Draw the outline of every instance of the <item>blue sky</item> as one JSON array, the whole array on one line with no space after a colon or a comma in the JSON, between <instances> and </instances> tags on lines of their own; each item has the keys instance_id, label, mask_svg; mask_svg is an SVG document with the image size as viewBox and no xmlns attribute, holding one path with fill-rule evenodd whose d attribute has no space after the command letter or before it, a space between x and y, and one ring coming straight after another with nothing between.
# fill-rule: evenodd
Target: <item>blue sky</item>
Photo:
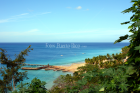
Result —
<instances>
[{"instance_id":1,"label":"blue sky","mask_svg":"<svg viewBox=\"0 0 140 93\"><path fill-rule=\"evenodd\" d=\"M128 27L132 24L121 25L121 23L128 21L130 21L130 17L131 17L133 13L132 12L123 14L122 11L129 8L134 4L129 0L0 0L0 42L115 42L119 37L127 34L131 35L133 33L130 33ZM126 40L122 42L129 42L129 40Z\"/></svg>"}]
</instances>

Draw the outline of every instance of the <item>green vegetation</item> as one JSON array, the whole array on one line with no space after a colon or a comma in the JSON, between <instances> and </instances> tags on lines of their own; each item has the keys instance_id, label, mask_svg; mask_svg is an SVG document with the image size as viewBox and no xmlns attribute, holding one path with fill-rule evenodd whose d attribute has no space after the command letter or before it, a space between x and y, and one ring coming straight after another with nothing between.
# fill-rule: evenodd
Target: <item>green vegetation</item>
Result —
<instances>
[{"instance_id":1,"label":"green vegetation","mask_svg":"<svg viewBox=\"0 0 140 93\"><path fill-rule=\"evenodd\" d=\"M36 77L30 82L32 83L28 83L22 84L22 81L21 84L20 83L17 87L20 89L18 91L16 90L11 93L47 93L47 89L45 87L46 82L44 81L41 82L39 78L38 80ZM26 86L25 87L25 85L26 85Z\"/></svg>"},{"instance_id":2,"label":"green vegetation","mask_svg":"<svg viewBox=\"0 0 140 93\"><path fill-rule=\"evenodd\" d=\"M42 86L46 83L40 83L42 82L38 79L32 80L32 84L28 85L28 87L24 87L22 83L19 91L28 90L28 91L24 93L40 93L40 92L45 93L139 93L140 91L140 75L139 77L140 69L139 71L140 65L140 33L139 24L140 26L139 20L140 14L138 9L140 9L140 0L133 0L130 2L134 2L133 6L123 11L125 13L132 11L134 13L135 13L130 19L130 20L135 23L128 27L133 34L132 35L128 36L130 35L121 36L120 39L116 40L114 44L122 41L128 38L129 37L130 43L130 45L122 48L122 53L109 55L109 54L102 56L100 55L96 57L85 59L86 65L78 68L78 71L75 71L72 77L70 74L64 75L59 76L54 82L56 84L49 90L45 90ZM0 85L2 85L0 88L2 91L2 93L7 93L6 89L11 89L10 85L9 85L12 79L5 74L6 75L4 75L4 81L0 80ZM10 68L4 70L10 75L14 74L9 72ZM128 55L128 59L124 64L123 60ZM16 65L10 61L8 61L12 63L11 64L7 63L10 66ZM0 59L6 59L4 55L2 54L0 55L4 56L0 58ZM131 22L129 21L128 22L120 23L122 24L126 24ZM19 57L19 60L22 59L22 57ZM138 27L138 29L136 32L136 27ZM102 61L105 60L109 60L105 62ZM17 92L19 93L23 93L24 92ZM5 79L5 78L9 78L7 79ZM35 82L37 81L38 83Z\"/></svg>"},{"instance_id":3,"label":"green vegetation","mask_svg":"<svg viewBox=\"0 0 140 93\"><path fill-rule=\"evenodd\" d=\"M18 71L23 65L22 63L26 62L25 61L25 60L24 56L29 54L26 53L31 51L28 50L32 50L34 49L30 49L30 48L31 44L27 49L23 51L17 56L15 54L16 58L15 60L11 60L11 58L9 61L5 53L8 52L1 48L0 49L2 52L0 52L1 56L0 54L0 62L5 63L3 64L7 64L7 68L2 68L1 66L0 71L3 77L3 80L0 80L0 92L5 93L5 92L7 93L9 91L13 91L13 87L15 91L15 87L17 83L18 82L23 81L24 78L27 78L28 80L27 74L26 72L28 71L22 72L18 72ZM2 70L3 69L5 70Z\"/></svg>"}]
</instances>

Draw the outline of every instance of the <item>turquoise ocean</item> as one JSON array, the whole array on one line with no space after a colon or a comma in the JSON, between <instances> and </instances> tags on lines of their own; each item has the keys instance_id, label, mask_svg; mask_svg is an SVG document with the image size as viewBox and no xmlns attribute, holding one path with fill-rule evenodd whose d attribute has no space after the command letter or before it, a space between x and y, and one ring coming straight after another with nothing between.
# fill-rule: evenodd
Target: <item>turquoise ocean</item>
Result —
<instances>
[{"instance_id":1,"label":"turquoise ocean","mask_svg":"<svg viewBox=\"0 0 140 93\"><path fill-rule=\"evenodd\" d=\"M129 42L127 43L119 43L113 44L113 42L108 42L100 43L102 42L90 43L61 43L55 42L57 43L48 42L46 43L0 43L0 48L4 49L8 52L5 53L8 54L12 60L16 58L15 55L15 54L17 55L22 51L26 49L30 44L32 49L33 48L34 49L30 51L32 52L28 52L28 56L25 56L26 60L25 63L32 64L38 64L47 65L47 64L51 65L64 66L68 66L72 64L73 63L84 63L86 58L91 58L95 57L99 55L106 55L107 53L111 55L112 53L116 54L121 52L121 48L130 44ZM46 81L47 84L44 86L48 89L50 89L54 84L53 82L58 76L63 75L69 74L73 75L74 74L70 72L54 71L53 70L45 71L44 69L38 70L21 70L20 68L19 72L28 71L27 73L28 73L27 75L29 79L26 79L22 82L24 83L31 82L32 79L36 77L42 81ZM7 66L0 63L0 67L5 67ZM0 79L2 79L2 77L0 74Z\"/></svg>"}]
</instances>

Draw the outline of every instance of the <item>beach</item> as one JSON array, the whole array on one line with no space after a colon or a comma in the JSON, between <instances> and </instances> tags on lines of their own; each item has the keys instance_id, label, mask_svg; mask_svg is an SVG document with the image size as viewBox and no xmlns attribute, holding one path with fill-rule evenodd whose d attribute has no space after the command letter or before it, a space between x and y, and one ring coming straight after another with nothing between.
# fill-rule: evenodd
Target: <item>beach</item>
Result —
<instances>
[{"instance_id":1,"label":"beach","mask_svg":"<svg viewBox=\"0 0 140 93\"><path fill-rule=\"evenodd\" d=\"M55 66L55 67L60 69L64 69L68 72L70 72L75 73L73 72L78 71L77 68L83 66L84 66L88 63L74 63L70 66ZM103 60L103 63L107 61L108 60ZM102 69L102 68L101 67L101 69Z\"/></svg>"},{"instance_id":2,"label":"beach","mask_svg":"<svg viewBox=\"0 0 140 93\"><path fill-rule=\"evenodd\" d=\"M43 69L33 70L27 70L25 71L29 71L27 73L29 79L25 79L22 83L26 83L30 82L36 77L42 81L44 81L48 83L44 86L48 89L49 89L54 85L53 81L55 81L60 75L64 75L71 74L72 77L73 75L73 73L78 70L76 69L81 66L85 66L85 59L87 58L91 58L96 57L100 55L106 55L107 53L111 55L113 53L119 53L121 52L120 49L125 46L126 46L130 45L125 43L121 44L116 44L116 45L112 43L75 43L76 45L80 45L80 48L54 48L44 47L46 43L31 43L32 46L31 47L35 49L28 54L30 55L26 57L26 64L38 64L45 65L49 64L51 66L56 66L61 68L60 69L55 69L55 68L52 70L48 68L48 70ZM30 43L1 43L1 48L2 48L9 52L7 53L13 61L15 58L14 54L17 54L24 49L26 49L29 44ZM24 67L30 67L35 68L33 67L38 67L40 66L35 66L29 65ZM70 43L60 43L64 45L68 44L67 45L72 44ZM20 69L19 68L19 72L24 72L25 70ZM48 44L54 45L58 44L56 43L50 43ZM4 64L0 64L0 67L5 66ZM21 83L19 82L18 82L17 85ZM2 78L2 76L0 76L1 80ZM82 47L82 46L86 46L87 47ZM62 68L64 68L66 69L61 69ZM62 55L64 56L61 56Z\"/></svg>"},{"instance_id":3,"label":"beach","mask_svg":"<svg viewBox=\"0 0 140 93\"><path fill-rule=\"evenodd\" d=\"M70 66L54 66L58 68L67 70L69 72L75 73L73 72L78 71L77 68L83 66L84 66L88 63L74 63ZM128 58L128 55L125 60L124 58L124 62L126 62ZM103 63L107 61L109 60L103 60ZM102 67L101 69L103 69Z\"/></svg>"},{"instance_id":4,"label":"beach","mask_svg":"<svg viewBox=\"0 0 140 93\"><path fill-rule=\"evenodd\" d=\"M77 68L83 66L87 65L85 64L87 63L74 63L70 66L54 66L56 67L67 70L69 72L75 73L73 72L77 71Z\"/></svg>"}]
</instances>

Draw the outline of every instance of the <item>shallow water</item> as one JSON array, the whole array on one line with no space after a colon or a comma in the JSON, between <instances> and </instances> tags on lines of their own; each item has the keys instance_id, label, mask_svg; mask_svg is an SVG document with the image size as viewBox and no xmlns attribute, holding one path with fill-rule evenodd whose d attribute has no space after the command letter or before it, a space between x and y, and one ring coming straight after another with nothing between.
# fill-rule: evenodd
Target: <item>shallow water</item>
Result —
<instances>
[{"instance_id":1,"label":"shallow water","mask_svg":"<svg viewBox=\"0 0 140 93\"><path fill-rule=\"evenodd\" d=\"M102 55L110 54L115 53L113 54L119 53L121 52L121 48L130 44L128 43L119 43L115 44L111 43L73 43L76 45L80 45L80 47L78 48L52 48L46 47L46 43L7 43L0 43L0 48L6 49L7 53L5 54L9 54L9 56L13 59L15 58L14 54L18 54L22 51L26 49L30 44L32 49L33 48L35 49L28 53L29 56L25 56L26 60L26 62L24 63L33 64L51 65L64 66L69 66L73 63L85 62L85 58L91 58L95 56ZM31 82L31 80L35 77L36 77L42 81L46 81L48 83L45 85L47 89L49 89L54 85L53 81L59 76L61 75L72 74L71 72L53 71L54 70L45 71L44 69L40 70L21 70L20 68L19 72L28 71L28 75L29 79L27 81L26 79L22 82ZM48 45L54 45L57 43L48 43ZM62 45L67 45L71 43L69 43L62 43ZM0 64L0 66L4 66L6 65ZM35 67L37 66L33 66L31 67ZM1 79L3 78L1 77L0 77ZM87 47L82 47L85 46ZM30 67L32 66L27 66ZM61 56L62 55L64 56Z\"/></svg>"}]
</instances>

